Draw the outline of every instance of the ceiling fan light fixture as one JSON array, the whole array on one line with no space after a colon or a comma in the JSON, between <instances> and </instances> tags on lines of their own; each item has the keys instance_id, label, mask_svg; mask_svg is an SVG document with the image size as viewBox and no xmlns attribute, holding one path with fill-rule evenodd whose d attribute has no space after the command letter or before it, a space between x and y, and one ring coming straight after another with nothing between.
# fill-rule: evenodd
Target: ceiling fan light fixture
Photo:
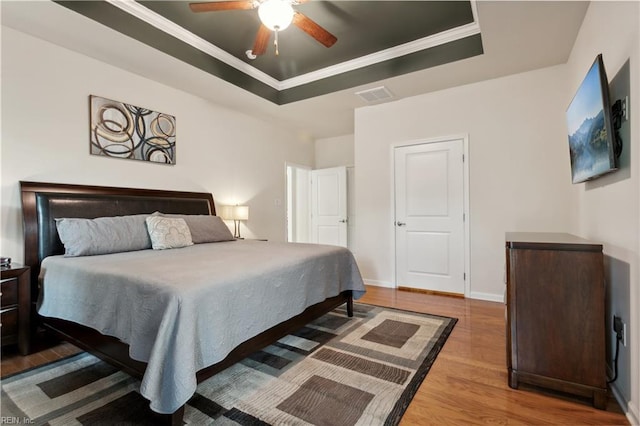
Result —
<instances>
[{"instance_id":1,"label":"ceiling fan light fixture","mask_svg":"<svg viewBox=\"0 0 640 426\"><path fill-rule=\"evenodd\" d=\"M260 19L266 27L273 31L281 31L287 28L292 23L294 12L290 0L266 0L260 4L258 11Z\"/></svg>"}]
</instances>

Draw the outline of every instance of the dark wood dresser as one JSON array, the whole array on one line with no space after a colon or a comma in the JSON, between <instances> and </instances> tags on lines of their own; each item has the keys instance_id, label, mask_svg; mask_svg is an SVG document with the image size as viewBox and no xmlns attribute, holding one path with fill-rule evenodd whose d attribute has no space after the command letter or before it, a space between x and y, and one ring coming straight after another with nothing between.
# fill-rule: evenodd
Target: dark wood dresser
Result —
<instances>
[{"instance_id":1,"label":"dark wood dresser","mask_svg":"<svg viewBox=\"0 0 640 426\"><path fill-rule=\"evenodd\" d=\"M605 296L602 245L569 234L549 233L506 233L507 301L507 362L509 386L518 389L519 382L591 398L595 407L605 409L607 397L605 346Z\"/></svg>"},{"instance_id":2,"label":"dark wood dresser","mask_svg":"<svg viewBox=\"0 0 640 426\"><path fill-rule=\"evenodd\" d=\"M0 309L1 345L17 344L20 355L26 355L30 353L31 339L31 327L30 323L31 311L31 307L30 268L21 265L13 264L9 266L1 268L0 295Z\"/></svg>"}]
</instances>

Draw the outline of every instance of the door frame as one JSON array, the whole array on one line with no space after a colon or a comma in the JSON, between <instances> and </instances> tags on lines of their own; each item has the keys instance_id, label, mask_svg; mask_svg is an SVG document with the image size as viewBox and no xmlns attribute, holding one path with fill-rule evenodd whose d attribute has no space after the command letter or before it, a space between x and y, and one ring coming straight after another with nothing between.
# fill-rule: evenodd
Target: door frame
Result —
<instances>
[{"instance_id":1,"label":"door frame","mask_svg":"<svg viewBox=\"0 0 640 426\"><path fill-rule=\"evenodd\" d=\"M285 220L284 241L289 242L289 221L291 220L290 215L289 203L291 202L288 188L290 183L289 180L288 171L289 167L306 170L310 173L312 169L312 167L288 161L285 161L284 173L285 187L285 202L284 206L285 210ZM309 242L311 229L310 217L311 199L311 194L310 181L308 184L307 204L309 210L307 228L307 242Z\"/></svg>"},{"instance_id":2,"label":"door frame","mask_svg":"<svg viewBox=\"0 0 640 426\"><path fill-rule=\"evenodd\" d=\"M392 268L392 284L394 289L398 287L397 279L396 262L397 251L395 234L396 229L395 222L395 183L395 149L401 147L420 145L457 140L463 140L463 153L464 157L463 170L463 213L465 217L464 224L464 265L465 269L464 292L464 297L469 297L471 291L470 256L470 235L469 186L469 165L470 161L469 150L469 135L465 133L456 135L419 139L398 142L390 144L390 163L391 177L390 181L391 201L390 212L391 220L389 226L391 230L390 235L391 239L392 255L391 270Z\"/></svg>"}]
</instances>

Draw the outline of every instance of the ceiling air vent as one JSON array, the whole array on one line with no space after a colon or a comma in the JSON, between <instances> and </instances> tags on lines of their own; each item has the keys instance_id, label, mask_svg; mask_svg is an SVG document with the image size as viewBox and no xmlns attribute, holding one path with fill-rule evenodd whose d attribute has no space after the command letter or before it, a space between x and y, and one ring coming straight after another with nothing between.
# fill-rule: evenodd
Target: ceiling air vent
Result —
<instances>
[{"instance_id":1,"label":"ceiling air vent","mask_svg":"<svg viewBox=\"0 0 640 426\"><path fill-rule=\"evenodd\" d=\"M393 98L393 96L389 90L383 86L365 90L357 92L355 93L367 103L373 103L387 100Z\"/></svg>"}]
</instances>

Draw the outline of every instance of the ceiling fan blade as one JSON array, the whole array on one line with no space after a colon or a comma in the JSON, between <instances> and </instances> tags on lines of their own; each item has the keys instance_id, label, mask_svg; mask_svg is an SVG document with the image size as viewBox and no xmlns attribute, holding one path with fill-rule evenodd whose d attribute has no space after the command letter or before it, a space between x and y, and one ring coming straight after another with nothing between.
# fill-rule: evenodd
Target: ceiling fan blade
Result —
<instances>
[{"instance_id":1,"label":"ceiling fan blade","mask_svg":"<svg viewBox=\"0 0 640 426\"><path fill-rule=\"evenodd\" d=\"M306 16L299 12L295 11L292 23L295 25L325 46L330 48L337 40L337 38L322 27Z\"/></svg>"},{"instance_id":2,"label":"ceiling fan blade","mask_svg":"<svg viewBox=\"0 0 640 426\"><path fill-rule=\"evenodd\" d=\"M271 31L264 25L261 24L256 37L252 51L252 54L258 56L264 54L266 51L269 40L271 35Z\"/></svg>"},{"instance_id":3,"label":"ceiling fan blade","mask_svg":"<svg viewBox=\"0 0 640 426\"><path fill-rule=\"evenodd\" d=\"M209 12L213 11L236 10L246 10L254 8L254 2L251 0L232 0L228 1L203 2L199 3L190 3L189 5L190 9L194 12Z\"/></svg>"}]
</instances>

